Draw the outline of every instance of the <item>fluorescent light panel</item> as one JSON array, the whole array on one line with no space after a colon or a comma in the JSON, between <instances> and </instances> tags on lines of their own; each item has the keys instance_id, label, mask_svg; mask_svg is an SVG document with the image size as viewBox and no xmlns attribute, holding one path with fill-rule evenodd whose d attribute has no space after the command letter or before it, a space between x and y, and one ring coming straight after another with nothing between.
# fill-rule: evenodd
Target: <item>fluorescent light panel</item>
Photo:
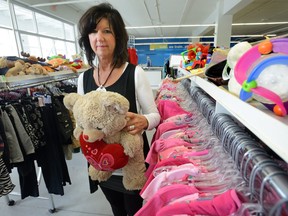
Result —
<instances>
[{"instance_id":1,"label":"fluorescent light panel","mask_svg":"<svg viewBox=\"0 0 288 216\"><path fill-rule=\"evenodd\" d=\"M216 36L188 36L184 37L186 36L183 36L179 37L144 37L134 38L137 40L158 39L183 39L188 38L189 40L189 38L193 39L194 37L194 39L199 38L213 38ZM264 35L256 35L257 34L253 35L231 35L231 37L263 37ZM270 35L265 35L265 36L271 37L275 37L277 35L275 34L268 34Z\"/></svg>"},{"instance_id":2,"label":"fluorescent light panel","mask_svg":"<svg viewBox=\"0 0 288 216\"><path fill-rule=\"evenodd\" d=\"M141 29L158 28L178 28L195 27L201 27L205 26L207 27L212 26L216 26L216 24L193 24L189 25L160 25L146 26L142 26L126 27L126 29ZM233 23L232 26L239 26L256 25L281 25L288 24L288 22L264 22L260 23Z\"/></svg>"}]
</instances>

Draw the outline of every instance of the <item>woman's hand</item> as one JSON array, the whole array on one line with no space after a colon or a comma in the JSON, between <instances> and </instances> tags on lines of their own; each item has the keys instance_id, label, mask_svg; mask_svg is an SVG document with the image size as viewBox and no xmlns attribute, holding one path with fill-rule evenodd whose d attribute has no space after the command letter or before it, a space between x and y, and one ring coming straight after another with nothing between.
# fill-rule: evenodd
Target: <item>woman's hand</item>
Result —
<instances>
[{"instance_id":1,"label":"woman's hand","mask_svg":"<svg viewBox=\"0 0 288 216\"><path fill-rule=\"evenodd\" d=\"M130 119L127 122L126 127L126 129L130 134L134 135L138 133L142 133L143 131L143 130L147 129L148 125L148 123L147 119L143 115L137 114L130 112L128 112L126 116L127 119Z\"/></svg>"}]
</instances>

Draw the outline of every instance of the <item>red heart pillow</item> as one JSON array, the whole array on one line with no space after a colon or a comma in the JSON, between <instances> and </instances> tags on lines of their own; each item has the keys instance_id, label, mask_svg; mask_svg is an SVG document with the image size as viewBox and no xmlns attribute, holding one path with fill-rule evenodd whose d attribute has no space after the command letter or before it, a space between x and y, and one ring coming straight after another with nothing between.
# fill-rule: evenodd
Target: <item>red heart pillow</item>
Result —
<instances>
[{"instance_id":1,"label":"red heart pillow","mask_svg":"<svg viewBox=\"0 0 288 216\"><path fill-rule=\"evenodd\" d=\"M105 143L103 140L99 141L96 141L91 143L84 140L83 135L82 133L80 136L80 144L82 152L86 158L90 165L92 165L95 169L103 171L111 171L124 167L128 162L128 156L124 153L124 149L123 146L117 143L109 144Z\"/></svg>"}]
</instances>

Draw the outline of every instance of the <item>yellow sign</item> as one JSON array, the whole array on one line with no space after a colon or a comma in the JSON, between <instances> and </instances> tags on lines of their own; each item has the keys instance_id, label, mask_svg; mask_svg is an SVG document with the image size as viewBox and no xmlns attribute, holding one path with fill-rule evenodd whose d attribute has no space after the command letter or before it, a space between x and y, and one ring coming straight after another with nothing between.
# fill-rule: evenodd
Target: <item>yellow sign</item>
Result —
<instances>
[{"instance_id":1,"label":"yellow sign","mask_svg":"<svg viewBox=\"0 0 288 216\"><path fill-rule=\"evenodd\" d=\"M151 44L150 46L150 50L163 49L167 49L168 47L168 45L166 44Z\"/></svg>"}]
</instances>

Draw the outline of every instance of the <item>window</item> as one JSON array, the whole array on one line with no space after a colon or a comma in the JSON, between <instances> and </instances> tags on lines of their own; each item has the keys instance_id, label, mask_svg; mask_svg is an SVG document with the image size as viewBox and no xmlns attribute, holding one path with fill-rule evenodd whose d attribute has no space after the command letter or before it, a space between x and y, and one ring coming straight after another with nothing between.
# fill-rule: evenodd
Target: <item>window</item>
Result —
<instances>
[{"instance_id":1,"label":"window","mask_svg":"<svg viewBox=\"0 0 288 216\"><path fill-rule=\"evenodd\" d=\"M67 25L69 24L64 23L65 35L65 39L68 40L73 40L73 41L75 40L74 27L71 25Z\"/></svg>"},{"instance_id":2,"label":"window","mask_svg":"<svg viewBox=\"0 0 288 216\"><path fill-rule=\"evenodd\" d=\"M0 27L0 33L1 37L0 44L0 56L17 56L18 52L17 53L17 48L14 34L12 30L5 29L1 29Z\"/></svg>"},{"instance_id":3,"label":"window","mask_svg":"<svg viewBox=\"0 0 288 216\"><path fill-rule=\"evenodd\" d=\"M33 56L45 58L61 54L72 60L72 55L77 54L75 38L75 29L74 25L63 21L43 13L39 10L35 9L31 10L31 8L13 2L8 3L0 0L0 33L1 37L0 46L0 56L19 56L20 52L23 51ZM16 21L15 26L12 26L11 16L15 12ZM10 11L9 3L14 8ZM17 44L15 39L15 38L17 38ZM17 45L19 46L17 50Z\"/></svg>"},{"instance_id":4,"label":"window","mask_svg":"<svg viewBox=\"0 0 288 216\"><path fill-rule=\"evenodd\" d=\"M42 57L42 55L39 43L38 38L37 36L34 36L22 34L20 36L24 51L23 49L23 51L30 54L30 55L38 57Z\"/></svg>"},{"instance_id":5,"label":"window","mask_svg":"<svg viewBox=\"0 0 288 216\"><path fill-rule=\"evenodd\" d=\"M59 38L64 39L64 29L63 24L62 22L44 15L37 13L36 14L36 20L39 34L47 36L55 37Z\"/></svg>"},{"instance_id":6,"label":"window","mask_svg":"<svg viewBox=\"0 0 288 216\"><path fill-rule=\"evenodd\" d=\"M48 57L56 55L56 51L55 49L54 42L53 40L48 38L40 37L40 42L42 50L42 57L47 59L47 57Z\"/></svg>"},{"instance_id":7,"label":"window","mask_svg":"<svg viewBox=\"0 0 288 216\"><path fill-rule=\"evenodd\" d=\"M66 46L64 41L56 40L55 41L56 55L60 55L58 54L65 55L67 58Z\"/></svg>"},{"instance_id":8,"label":"window","mask_svg":"<svg viewBox=\"0 0 288 216\"><path fill-rule=\"evenodd\" d=\"M7 2L3 1L0 1L0 18L1 16L0 23L0 28L1 26L3 27L7 27L12 28L12 24L11 21L9 8Z\"/></svg>"},{"instance_id":9,"label":"window","mask_svg":"<svg viewBox=\"0 0 288 216\"><path fill-rule=\"evenodd\" d=\"M76 54L75 44L74 43L66 42L67 54L68 56L65 57L69 58L72 62L73 59L74 58L71 56Z\"/></svg>"},{"instance_id":10,"label":"window","mask_svg":"<svg viewBox=\"0 0 288 216\"><path fill-rule=\"evenodd\" d=\"M25 31L30 32L36 33L36 29L33 17L33 12L29 10L22 7L16 6L15 4L14 8L16 17L17 25L18 29L21 30Z\"/></svg>"}]
</instances>

